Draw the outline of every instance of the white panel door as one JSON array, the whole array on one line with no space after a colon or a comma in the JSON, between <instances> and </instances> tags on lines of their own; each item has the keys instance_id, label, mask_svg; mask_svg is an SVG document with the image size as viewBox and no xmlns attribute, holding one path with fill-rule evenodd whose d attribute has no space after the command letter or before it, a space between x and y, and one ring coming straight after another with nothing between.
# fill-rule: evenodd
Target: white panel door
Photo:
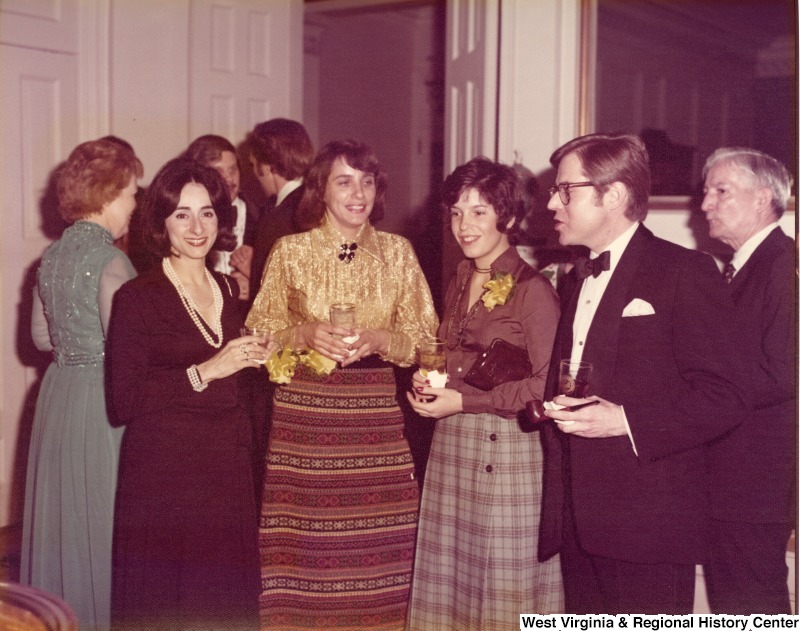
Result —
<instances>
[{"instance_id":1,"label":"white panel door","mask_svg":"<svg viewBox=\"0 0 800 631\"><path fill-rule=\"evenodd\" d=\"M64 52L76 52L78 45L78 3L74 0L0 0L0 42L30 48Z\"/></svg>"},{"instance_id":2,"label":"white panel door","mask_svg":"<svg viewBox=\"0 0 800 631\"><path fill-rule=\"evenodd\" d=\"M215 133L237 142L257 123L277 116L297 118L301 111L299 95L302 78L297 69L302 67L302 0L287 0L279 2L256 0L192 0L190 35L190 96L189 109L190 133L193 138L206 133Z\"/></svg>"},{"instance_id":3,"label":"white panel door","mask_svg":"<svg viewBox=\"0 0 800 631\"><path fill-rule=\"evenodd\" d=\"M457 166L478 155L495 158L497 131L498 30L499 0L448 0L446 33L445 112L446 125L445 138L445 173L449 174Z\"/></svg>"},{"instance_id":4,"label":"white panel door","mask_svg":"<svg viewBox=\"0 0 800 631\"><path fill-rule=\"evenodd\" d=\"M3 216L0 234L0 363L0 527L20 521L27 451L38 366L45 360L33 347L30 337L30 317L33 270L43 250L59 233L61 226L56 208L52 177L55 168L78 142L78 124L77 62L76 55L50 52L0 43L0 164L0 198L3 202ZM44 33L52 32L50 23Z\"/></svg>"},{"instance_id":5,"label":"white panel door","mask_svg":"<svg viewBox=\"0 0 800 631\"><path fill-rule=\"evenodd\" d=\"M458 166L479 155L497 159L498 57L499 0L447 0L445 68L445 129L444 172L447 176ZM449 223L444 226L442 265L442 293L444 294L462 254L449 231Z\"/></svg>"}]
</instances>

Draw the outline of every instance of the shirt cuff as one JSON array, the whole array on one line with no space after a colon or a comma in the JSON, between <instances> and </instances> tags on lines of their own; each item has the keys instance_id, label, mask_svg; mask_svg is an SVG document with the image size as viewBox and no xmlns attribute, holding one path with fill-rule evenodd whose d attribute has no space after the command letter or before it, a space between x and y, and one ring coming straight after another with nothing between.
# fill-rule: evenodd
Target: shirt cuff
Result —
<instances>
[{"instance_id":1,"label":"shirt cuff","mask_svg":"<svg viewBox=\"0 0 800 631\"><path fill-rule=\"evenodd\" d=\"M623 420L625 425L625 429L630 441L634 453L638 458L638 453L636 447L626 415L623 406L620 406L623 416Z\"/></svg>"},{"instance_id":2,"label":"shirt cuff","mask_svg":"<svg viewBox=\"0 0 800 631\"><path fill-rule=\"evenodd\" d=\"M462 394L462 409L463 413L478 414L492 411L493 407L492 406L491 391L478 394Z\"/></svg>"},{"instance_id":3,"label":"shirt cuff","mask_svg":"<svg viewBox=\"0 0 800 631\"><path fill-rule=\"evenodd\" d=\"M386 353L378 355L382 359L402 367L407 367L412 365L414 361L414 353L415 349L410 338L407 334L400 332L387 331L389 334L389 342Z\"/></svg>"}]
</instances>

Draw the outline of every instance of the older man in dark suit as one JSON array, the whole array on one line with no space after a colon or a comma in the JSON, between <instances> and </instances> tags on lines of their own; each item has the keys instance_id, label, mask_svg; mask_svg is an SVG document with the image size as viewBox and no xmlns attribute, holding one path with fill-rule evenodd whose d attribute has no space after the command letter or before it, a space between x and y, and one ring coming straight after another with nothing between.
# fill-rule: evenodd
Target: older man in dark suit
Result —
<instances>
[{"instance_id":1,"label":"older man in dark suit","mask_svg":"<svg viewBox=\"0 0 800 631\"><path fill-rule=\"evenodd\" d=\"M794 241L777 226L790 194L792 179L785 166L766 154L747 148L720 148L709 157L704 168L705 185L702 209L708 218L710 235L733 248L733 260L725 267L724 276L746 331L741 343L748 344L748 356L752 361L752 377L747 384L754 410L740 426L710 446L710 459L713 557L705 568L712 611L725 614L790 614L786 552L796 510L797 384L796 254Z\"/></svg>"},{"instance_id":2,"label":"older man in dark suit","mask_svg":"<svg viewBox=\"0 0 800 631\"><path fill-rule=\"evenodd\" d=\"M571 406L596 400L600 403L573 412L568 409L546 411L557 423L544 428L546 455L545 490L539 554L545 558L560 550L568 613L691 613L693 605L695 564L702 561L707 550L707 512L705 455L708 443L741 422L745 398L729 372L737 357L724 285L712 258L654 237L640 222L646 216L650 181L647 152L637 136L595 134L574 139L555 151L551 159L558 172L549 203L561 244L587 246L591 258L578 261L564 288L561 319L554 348L548 391L556 395L559 359L583 360L592 363L591 394L584 398L555 395L556 405Z\"/></svg>"}]
</instances>

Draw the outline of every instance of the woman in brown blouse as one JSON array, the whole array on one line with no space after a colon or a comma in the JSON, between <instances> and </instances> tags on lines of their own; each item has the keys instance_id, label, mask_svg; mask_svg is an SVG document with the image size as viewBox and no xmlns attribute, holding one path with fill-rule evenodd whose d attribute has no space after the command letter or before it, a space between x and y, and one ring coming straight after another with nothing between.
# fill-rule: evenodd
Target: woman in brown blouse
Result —
<instances>
[{"instance_id":1,"label":"woman in brown blouse","mask_svg":"<svg viewBox=\"0 0 800 631\"><path fill-rule=\"evenodd\" d=\"M420 374L415 374L415 394L407 397L420 415L438 419L430 454L422 500L408 631L447 628L487 630L517 626L519 613L554 613L562 610L563 600L558 557L539 564L536 556L541 492L542 452L538 432L524 433L516 419L528 400L542 398L559 312L558 299L548 280L526 264L509 243L521 219L520 189L514 169L479 157L459 167L444 181L443 204L450 216L451 230L465 255L448 290L439 335L447 344L448 388L428 388ZM474 362L496 337L526 350L532 366L531 376L483 391L464 383L464 377Z\"/></svg>"}]
</instances>

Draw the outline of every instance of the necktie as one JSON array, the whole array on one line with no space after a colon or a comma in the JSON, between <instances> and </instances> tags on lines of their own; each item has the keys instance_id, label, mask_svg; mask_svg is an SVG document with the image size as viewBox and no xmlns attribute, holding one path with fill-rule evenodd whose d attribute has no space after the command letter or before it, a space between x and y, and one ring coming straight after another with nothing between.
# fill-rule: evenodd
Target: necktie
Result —
<instances>
[{"instance_id":1,"label":"necktie","mask_svg":"<svg viewBox=\"0 0 800 631\"><path fill-rule=\"evenodd\" d=\"M727 263L724 268L723 273L724 281L728 284L730 284L734 276L736 269L731 263Z\"/></svg>"},{"instance_id":2,"label":"necktie","mask_svg":"<svg viewBox=\"0 0 800 631\"><path fill-rule=\"evenodd\" d=\"M591 275L596 278L601 273L610 269L610 251L605 251L593 260L586 257L582 257L577 260L575 264L575 269L577 280L582 280Z\"/></svg>"}]
</instances>

